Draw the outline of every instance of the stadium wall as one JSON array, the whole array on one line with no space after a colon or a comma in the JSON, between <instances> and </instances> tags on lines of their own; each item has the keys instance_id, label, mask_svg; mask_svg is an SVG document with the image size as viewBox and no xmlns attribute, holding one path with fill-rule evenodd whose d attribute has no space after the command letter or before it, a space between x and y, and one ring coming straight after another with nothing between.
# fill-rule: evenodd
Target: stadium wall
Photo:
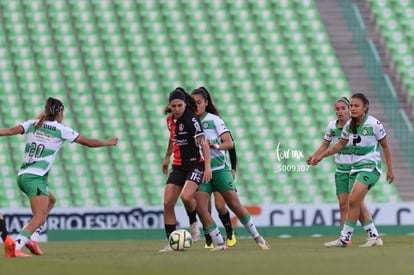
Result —
<instances>
[{"instance_id":1,"label":"stadium wall","mask_svg":"<svg viewBox=\"0 0 414 275\"><path fill-rule=\"evenodd\" d=\"M165 239L162 207L154 207L92 208L56 208L50 215L44 227L43 241L86 240L111 240L134 239ZM273 237L316 236L337 235L340 229L339 214L336 204L305 205L260 205L246 206L253 218L261 233L265 236ZM391 235L414 234L414 203L387 203L385 204L369 204L374 219L381 233ZM31 217L30 209L1 209L10 232L15 235ZM188 219L183 207L179 205L176 209L177 217L177 228L188 228ZM247 232L232 214L232 220L236 233L240 237L248 237ZM364 234L363 230L359 227L355 234ZM213 213L214 219L218 221L217 213Z\"/></svg>"}]
</instances>

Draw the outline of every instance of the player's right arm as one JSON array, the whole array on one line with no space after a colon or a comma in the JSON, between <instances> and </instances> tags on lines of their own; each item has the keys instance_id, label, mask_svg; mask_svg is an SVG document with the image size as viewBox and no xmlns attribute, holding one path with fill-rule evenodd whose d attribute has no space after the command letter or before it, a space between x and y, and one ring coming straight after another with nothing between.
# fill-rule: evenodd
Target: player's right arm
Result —
<instances>
[{"instance_id":1,"label":"player's right arm","mask_svg":"<svg viewBox=\"0 0 414 275\"><path fill-rule=\"evenodd\" d=\"M307 163L311 163L313 158L317 156L323 152L327 150L330 144L330 142L326 140L323 140L322 144L320 146L314 153L309 156L308 155L307 162Z\"/></svg>"},{"instance_id":2,"label":"player's right arm","mask_svg":"<svg viewBox=\"0 0 414 275\"><path fill-rule=\"evenodd\" d=\"M171 139L170 138L168 144L167 149L164 160L163 159L162 168L163 174L167 175L168 171L168 168L170 160L173 150L173 143Z\"/></svg>"},{"instance_id":3,"label":"player's right arm","mask_svg":"<svg viewBox=\"0 0 414 275\"><path fill-rule=\"evenodd\" d=\"M346 139L341 138L338 143L337 143L312 159L311 162L312 165L316 165L318 163L324 158L332 155L338 152L344 148L348 142L348 140Z\"/></svg>"},{"instance_id":4,"label":"player's right arm","mask_svg":"<svg viewBox=\"0 0 414 275\"><path fill-rule=\"evenodd\" d=\"M0 129L0 136L11 136L19 134L23 134L24 133L24 129L20 124L16 126L15 127L9 128Z\"/></svg>"}]
</instances>

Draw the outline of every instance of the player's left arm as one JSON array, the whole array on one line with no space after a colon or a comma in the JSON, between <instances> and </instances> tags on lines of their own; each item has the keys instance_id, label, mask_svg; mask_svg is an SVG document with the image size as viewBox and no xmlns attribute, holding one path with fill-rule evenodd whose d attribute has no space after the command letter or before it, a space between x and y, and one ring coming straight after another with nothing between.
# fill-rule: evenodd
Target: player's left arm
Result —
<instances>
[{"instance_id":1,"label":"player's left arm","mask_svg":"<svg viewBox=\"0 0 414 275\"><path fill-rule=\"evenodd\" d=\"M234 145L233 142L233 141L229 132L225 132L220 136L221 142L220 144L210 144L210 147L219 150L227 150L232 149Z\"/></svg>"},{"instance_id":2,"label":"player's left arm","mask_svg":"<svg viewBox=\"0 0 414 275\"><path fill-rule=\"evenodd\" d=\"M392 159L391 150L388 142L386 137L382 138L384 139L379 140L379 142L382 148L386 162L387 168L387 181L390 183L392 183L394 179L393 170Z\"/></svg>"},{"instance_id":3,"label":"player's left arm","mask_svg":"<svg viewBox=\"0 0 414 275\"><path fill-rule=\"evenodd\" d=\"M237 155L235 147L235 144L232 148L228 150L230 159L231 167L231 172L234 180L237 168Z\"/></svg>"},{"instance_id":4,"label":"player's left arm","mask_svg":"<svg viewBox=\"0 0 414 275\"><path fill-rule=\"evenodd\" d=\"M384 127L382 123L378 120L377 121L375 125L374 123L374 134L379 143L382 148L386 162L387 168L387 182L392 183L394 179L391 150L389 144L387 140L387 135Z\"/></svg>"}]
</instances>

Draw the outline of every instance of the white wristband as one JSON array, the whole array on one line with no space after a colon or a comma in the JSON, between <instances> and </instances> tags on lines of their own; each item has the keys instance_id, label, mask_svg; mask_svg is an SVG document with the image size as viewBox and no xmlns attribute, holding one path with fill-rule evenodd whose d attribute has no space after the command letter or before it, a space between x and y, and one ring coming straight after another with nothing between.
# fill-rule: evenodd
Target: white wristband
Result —
<instances>
[{"instance_id":1,"label":"white wristband","mask_svg":"<svg viewBox=\"0 0 414 275\"><path fill-rule=\"evenodd\" d=\"M219 144L214 144L215 149L219 150Z\"/></svg>"}]
</instances>

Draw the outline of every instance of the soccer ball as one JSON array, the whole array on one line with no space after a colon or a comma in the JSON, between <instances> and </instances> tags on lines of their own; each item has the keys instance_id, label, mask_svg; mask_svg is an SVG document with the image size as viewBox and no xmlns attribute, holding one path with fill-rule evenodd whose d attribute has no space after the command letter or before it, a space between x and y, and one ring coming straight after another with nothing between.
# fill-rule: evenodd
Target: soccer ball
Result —
<instances>
[{"instance_id":1,"label":"soccer ball","mask_svg":"<svg viewBox=\"0 0 414 275\"><path fill-rule=\"evenodd\" d=\"M193 241L191 235L188 231L183 229L179 229L172 232L169 237L169 244L171 248L175 251L183 251L183 250L191 248L192 246Z\"/></svg>"}]
</instances>

